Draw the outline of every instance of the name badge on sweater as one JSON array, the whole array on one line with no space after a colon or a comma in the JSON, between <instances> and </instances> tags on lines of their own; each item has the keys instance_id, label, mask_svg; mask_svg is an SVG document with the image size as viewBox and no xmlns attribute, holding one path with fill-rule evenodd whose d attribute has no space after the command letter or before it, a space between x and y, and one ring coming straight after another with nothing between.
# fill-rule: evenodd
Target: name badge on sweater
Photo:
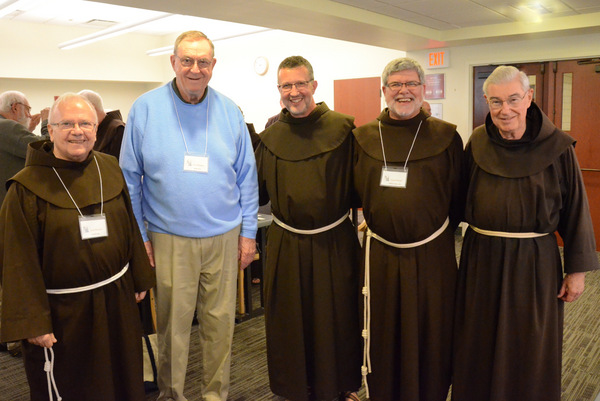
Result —
<instances>
[{"instance_id":1,"label":"name badge on sweater","mask_svg":"<svg viewBox=\"0 0 600 401\"><path fill-rule=\"evenodd\" d=\"M381 175L380 186L388 187L401 188L406 188L407 182L408 172L408 168L402 167L395 167L389 166L387 167L383 166Z\"/></svg>"},{"instance_id":2,"label":"name badge on sweater","mask_svg":"<svg viewBox=\"0 0 600 401\"><path fill-rule=\"evenodd\" d=\"M186 171L191 172L208 173L209 160L208 156L199 156L187 153L186 153L184 157L184 166L183 170Z\"/></svg>"},{"instance_id":3,"label":"name badge on sweater","mask_svg":"<svg viewBox=\"0 0 600 401\"><path fill-rule=\"evenodd\" d=\"M79 222L81 237L84 240L96 238L107 237L108 235L106 217L104 214L97 214L95 215L83 216L79 216Z\"/></svg>"}]
</instances>

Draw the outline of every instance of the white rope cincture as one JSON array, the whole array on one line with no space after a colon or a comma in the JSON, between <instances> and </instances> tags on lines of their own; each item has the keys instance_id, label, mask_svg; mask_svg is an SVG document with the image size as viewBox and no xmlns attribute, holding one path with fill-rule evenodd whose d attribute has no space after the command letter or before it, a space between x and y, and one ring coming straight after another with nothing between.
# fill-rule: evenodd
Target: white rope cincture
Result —
<instances>
[{"instance_id":1,"label":"white rope cincture","mask_svg":"<svg viewBox=\"0 0 600 401\"><path fill-rule=\"evenodd\" d=\"M53 369L54 365L54 353L52 347L48 348L44 347L45 362L44 366L44 370L46 373L48 385L49 400L53 401L53 389L57 397L57 401L63 400L58 391L57 386L55 382ZM49 359L48 352L50 352L50 357Z\"/></svg>"},{"instance_id":2,"label":"white rope cincture","mask_svg":"<svg viewBox=\"0 0 600 401\"><path fill-rule=\"evenodd\" d=\"M536 238L545 236L549 234L549 233L522 232L505 232L489 230L481 229L471 225L469 226L476 232L483 235L489 236L509 238L515 238L519 239L530 238Z\"/></svg>"},{"instance_id":3,"label":"white rope cincture","mask_svg":"<svg viewBox=\"0 0 600 401\"><path fill-rule=\"evenodd\" d=\"M115 281L125 274L129 266L128 262L121 271L107 279L97 283L85 286L63 289L48 289L45 291L49 294L66 294L83 292L99 288L110 283ZM53 401L53 397L52 388L57 395L57 401L63 400L60 396L55 382L53 370L54 364L54 353L52 348L44 348L45 358L44 370L46 373L48 385L49 396L49 400ZM48 350L50 352L51 358L48 357Z\"/></svg>"},{"instance_id":4,"label":"white rope cincture","mask_svg":"<svg viewBox=\"0 0 600 401\"><path fill-rule=\"evenodd\" d=\"M363 351L363 363L361 367L361 373L366 392L367 399L370 399L367 376L371 371L370 346L370 330L371 316L370 293L370 240L373 233L367 226L367 235L365 247L365 272L364 285L362 289L362 293L364 298L363 319L363 327L362 334L364 346Z\"/></svg>"},{"instance_id":5,"label":"white rope cincture","mask_svg":"<svg viewBox=\"0 0 600 401\"><path fill-rule=\"evenodd\" d=\"M348 212L341 217L341 218L334 222L326 226L315 229L306 230L300 229L295 228L288 225L279 220L275 215L272 214L273 220L276 224L289 231L297 234L310 235L318 234L332 229L336 227L345 221L348 217Z\"/></svg>"},{"instance_id":6,"label":"white rope cincture","mask_svg":"<svg viewBox=\"0 0 600 401\"><path fill-rule=\"evenodd\" d=\"M370 249L371 237L391 247L404 249L417 247L432 241L444 232L449 225L449 217L447 217L441 227L428 237L420 241L409 243L393 243L374 233L371 229L367 227L365 250L365 272L364 285L362 289L362 293L364 298L363 319L363 326L362 335L364 344L363 351L363 364L361 367L361 372L363 383L365 386L367 400L370 397L367 379L367 375L372 372L371 367L370 349L371 345L371 320L370 289Z\"/></svg>"},{"instance_id":7,"label":"white rope cincture","mask_svg":"<svg viewBox=\"0 0 600 401\"><path fill-rule=\"evenodd\" d=\"M82 292L91 290L96 289L115 281L125 274L129 266L128 262L121 271L109 278L100 282L92 284L85 286L63 289L48 289L45 291L49 294L66 294Z\"/></svg>"}]
</instances>

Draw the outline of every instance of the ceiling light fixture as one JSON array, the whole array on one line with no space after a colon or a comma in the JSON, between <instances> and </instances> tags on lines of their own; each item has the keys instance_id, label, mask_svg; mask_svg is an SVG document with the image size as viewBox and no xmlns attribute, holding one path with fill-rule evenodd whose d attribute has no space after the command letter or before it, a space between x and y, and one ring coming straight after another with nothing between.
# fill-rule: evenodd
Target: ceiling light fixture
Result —
<instances>
[{"instance_id":1,"label":"ceiling light fixture","mask_svg":"<svg viewBox=\"0 0 600 401\"><path fill-rule=\"evenodd\" d=\"M528 10L529 11L533 12L538 15L549 14L553 13L549 9L542 4L538 2L534 2L536 3L530 3L525 5L524 8Z\"/></svg>"},{"instance_id":2,"label":"ceiling light fixture","mask_svg":"<svg viewBox=\"0 0 600 401\"><path fill-rule=\"evenodd\" d=\"M147 50L146 53L149 56L157 56L172 53L173 49L173 45L169 45L171 46L168 46Z\"/></svg>"},{"instance_id":3,"label":"ceiling light fixture","mask_svg":"<svg viewBox=\"0 0 600 401\"><path fill-rule=\"evenodd\" d=\"M35 1L27 0L7 0L9 1L0 2L0 18L1 18L19 9L26 9L32 5L34 5L39 2L39 0Z\"/></svg>"},{"instance_id":4,"label":"ceiling light fixture","mask_svg":"<svg viewBox=\"0 0 600 401\"><path fill-rule=\"evenodd\" d=\"M147 50L146 53L149 56L158 56L168 54L172 54L174 48L173 45ZM218 41L241 37L255 34L275 30L270 28L263 29L235 35L219 38L212 40L213 43Z\"/></svg>"},{"instance_id":5,"label":"ceiling light fixture","mask_svg":"<svg viewBox=\"0 0 600 401\"><path fill-rule=\"evenodd\" d=\"M139 29L143 25L168 17L172 15L167 13L144 20L131 23L119 24L109 28L62 43L58 45L59 49L65 50L70 49L117 36Z\"/></svg>"}]
</instances>

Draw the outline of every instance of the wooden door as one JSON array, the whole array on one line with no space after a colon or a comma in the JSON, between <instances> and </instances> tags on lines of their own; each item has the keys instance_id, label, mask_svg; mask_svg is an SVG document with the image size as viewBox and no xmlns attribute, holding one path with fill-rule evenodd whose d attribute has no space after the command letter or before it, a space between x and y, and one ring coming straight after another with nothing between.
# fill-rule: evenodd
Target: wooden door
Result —
<instances>
[{"instance_id":1,"label":"wooden door","mask_svg":"<svg viewBox=\"0 0 600 401\"><path fill-rule=\"evenodd\" d=\"M355 117L355 124L357 127L365 124L375 119L381 111L381 81L379 77L373 77L371 78L365 78L338 80L334 80L334 110Z\"/></svg>"},{"instance_id":2,"label":"wooden door","mask_svg":"<svg viewBox=\"0 0 600 401\"><path fill-rule=\"evenodd\" d=\"M485 119L489 111L488 107L483 94L483 84L487 78L497 66L495 65L490 65L486 66L480 66L474 67L473 96L473 129L485 123Z\"/></svg>"},{"instance_id":3,"label":"wooden door","mask_svg":"<svg viewBox=\"0 0 600 401\"><path fill-rule=\"evenodd\" d=\"M570 60L557 62L555 78L556 88L554 122L556 126L568 133L577 140L575 150L581 168L590 206L595 233L597 250L600 250L600 136L598 132L600 125L600 59L594 60Z\"/></svg>"}]
</instances>

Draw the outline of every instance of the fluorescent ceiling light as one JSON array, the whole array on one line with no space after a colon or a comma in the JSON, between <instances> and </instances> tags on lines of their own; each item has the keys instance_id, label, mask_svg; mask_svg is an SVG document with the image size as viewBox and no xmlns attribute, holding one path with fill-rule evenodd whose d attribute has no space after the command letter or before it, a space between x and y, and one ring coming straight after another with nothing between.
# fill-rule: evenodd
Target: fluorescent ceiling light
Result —
<instances>
[{"instance_id":1,"label":"fluorescent ceiling light","mask_svg":"<svg viewBox=\"0 0 600 401\"><path fill-rule=\"evenodd\" d=\"M526 8L540 15L543 14L550 14L551 12L550 10L543 5L539 3L530 3L524 6L526 7Z\"/></svg>"},{"instance_id":2,"label":"fluorescent ceiling light","mask_svg":"<svg viewBox=\"0 0 600 401\"><path fill-rule=\"evenodd\" d=\"M149 56L157 56L172 53L173 49L173 45L169 45L171 46L168 46L147 50L146 53Z\"/></svg>"},{"instance_id":3,"label":"fluorescent ceiling light","mask_svg":"<svg viewBox=\"0 0 600 401\"><path fill-rule=\"evenodd\" d=\"M58 47L63 50L70 49L113 37L117 36L139 29L140 26L168 17L172 15L167 13L144 20L131 23L122 24L118 24L112 27L75 39L59 44Z\"/></svg>"},{"instance_id":4,"label":"fluorescent ceiling light","mask_svg":"<svg viewBox=\"0 0 600 401\"><path fill-rule=\"evenodd\" d=\"M147 50L146 53L149 56L156 56L173 53L173 45L168 46ZM270 28L262 29L250 32L219 38L212 40L213 43L218 41L241 37L255 34L275 30Z\"/></svg>"},{"instance_id":5,"label":"fluorescent ceiling light","mask_svg":"<svg viewBox=\"0 0 600 401\"><path fill-rule=\"evenodd\" d=\"M1 18L19 9L25 9L29 6L34 5L40 1L38 0L34 1L30 0L7 0L9 1L0 2L0 18Z\"/></svg>"}]
</instances>

